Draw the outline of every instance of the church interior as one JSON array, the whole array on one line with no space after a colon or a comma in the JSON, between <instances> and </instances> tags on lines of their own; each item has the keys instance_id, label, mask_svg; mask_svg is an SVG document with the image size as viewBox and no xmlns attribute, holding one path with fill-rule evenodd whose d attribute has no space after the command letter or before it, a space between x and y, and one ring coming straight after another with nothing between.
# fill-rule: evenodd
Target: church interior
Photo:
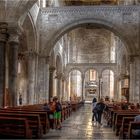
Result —
<instances>
[{"instance_id":1,"label":"church interior","mask_svg":"<svg viewBox=\"0 0 140 140\"><path fill-rule=\"evenodd\" d=\"M0 138L18 138L69 139L131 139L140 138L140 132L138 136L134 136L133 130L137 129L140 131L140 118L137 123L134 118L140 114L140 0L7 0L0 0ZM107 109L104 109L102 116L102 122L104 125L97 125L92 122L92 110L93 98L96 98L98 103L102 98ZM56 111L50 109L51 103L57 98L62 105L61 116L61 122L62 126L61 130L54 129L56 124L54 113ZM48 105L49 110L45 110L43 105ZM126 106L125 110L122 106Z\"/></svg>"}]
</instances>

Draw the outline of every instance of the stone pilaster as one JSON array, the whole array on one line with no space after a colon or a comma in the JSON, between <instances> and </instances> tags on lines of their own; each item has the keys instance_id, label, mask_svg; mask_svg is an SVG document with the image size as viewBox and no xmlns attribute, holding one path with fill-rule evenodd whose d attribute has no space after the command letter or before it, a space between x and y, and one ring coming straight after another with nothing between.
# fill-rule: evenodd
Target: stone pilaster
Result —
<instances>
[{"instance_id":1,"label":"stone pilaster","mask_svg":"<svg viewBox=\"0 0 140 140\"><path fill-rule=\"evenodd\" d=\"M0 107L5 106L5 59L6 47L6 43L8 38L7 29L7 25L8 27L7 23L0 23Z\"/></svg>"},{"instance_id":2,"label":"stone pilaster","mask_svg":"<svg viewBox=\"0 0 140 140\"><path fill-rule=\"evenodd\" d=\"M19 34L20 36L18 29L16 28L10 28L9 31L10 36L9 37L9 41L8 39L9 43L9 91L11 98L11 106L16 106L17 104L17 96L18 98L17 93L17 77L18 61L18 57L19 41Z\"/></svg>"},{"instance_id":3,"label":"stone pilaster","mask_svg":"<svg viewBox=\"0 0 140 140\"><path fill-rule=\"evenodd\" d=\"M55 69L55 67L54 66L50 66L49 69L49 73L50 71L49 76L50 74L49 79L49 100L53 95L53 77Z\"/></svg>"}]
</instances>

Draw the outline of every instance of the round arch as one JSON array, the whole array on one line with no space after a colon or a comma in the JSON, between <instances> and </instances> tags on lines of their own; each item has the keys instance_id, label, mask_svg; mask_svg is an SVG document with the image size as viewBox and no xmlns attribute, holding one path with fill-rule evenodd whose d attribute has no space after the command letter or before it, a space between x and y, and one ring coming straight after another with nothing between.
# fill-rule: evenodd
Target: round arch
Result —
<instances>
[{"instance_id":1,"label":"round arch","mask_svg":"<svg viewBox=\"0 0 140 140\"><path fill-rule=\"evenodd\" d=\"M71 68L68 72L67 74L69 75L72 71L76 70L80 72L82 75L82 72L80 68L74 67L75 68Z\"/></svg>"},{"instance_id":2,"label":"round arch","mask_svg":"<svg viewBox=\"0 0 140 140\"><path fill-rule=\"evenodd\" d=\"M84 26L88 24L89 25L93 25L97 27L101 27L106 29L112 32L120 38L120 40L124 43L124 47L125 46L128 53L128 54L133 53L133 50L131 49L133 45L134 45L132 40L128 39L123 32L120 31L123 30L112 23L104 20L94 19L80 19L82 20L78 20L74 22L68 24L62 27L61 29L57 30L52 38L49 42L49 43L47 42L46 46L48 46L47 48L47 52L50 53L51 49L55 46L56 42L66 33L69 31L74 29L78 27Z\"/></svg>"},{"instance_id":3,"label":"round arch","mask_svg":"<svg viewBox=\"0 0 140 140\"><path fill-rule=\"evenodd\" d=\"M106 67L102 69L101 74L105 71L108 70L113 72L115 76L116 72L114 69L113 69L109 67Z\"/></svg>"}]
</instances>

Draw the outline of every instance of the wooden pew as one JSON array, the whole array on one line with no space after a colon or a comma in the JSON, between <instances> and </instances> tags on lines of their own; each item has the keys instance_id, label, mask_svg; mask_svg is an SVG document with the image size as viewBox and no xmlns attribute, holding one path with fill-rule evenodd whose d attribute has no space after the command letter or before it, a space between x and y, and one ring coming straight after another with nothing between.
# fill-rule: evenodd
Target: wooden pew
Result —
<instances>
[{"instance_id":1,"label":"wooden pew","mask_svg":"<svg viewBox=\"0 0 140 140\"><path fill-rule=\"evenodd\" d=\"M117 114L115 122L115 124L116 136L120 135L119 134L120 128L122 124L123 117L134 117L138 115L139 113L140 115L140 113L132 112L123 112L125 113L121 113Z\"/></svg>"},{"instance_id":2,"label":"wooden pew","mask_svg":"<svg viewBox=\"0 0 140 140\"><path fill-rule=\"evenodd\" d=\"M32 105L18 106L13 108L13 107L8 108L8 109L13 110L23 110L32 111L30 112L35 111L41 111L42 112L43 111L44 112L43 106L45 105L41 104L34 104L36 105ZM62 105L63 109L61 113L62 116L61 121L65 120L68 116L70 116L70 115L72 111L71 105L66 103L65 105L64 103L64 107L62 103ZM51 128L53 129L54 127L54 120L52 119L50 119L50 115L53 114L51 111L44 111L48 113L48 116L50 127ZM70 109L67 109L67 105L68 107ZM69 111L69 114L68 113Z\"/></svg>"},{"instance_id":3,"label":"wooden pew","mask_svg":"<svg viewBox=\"0 0 140 140\"><path fill-rule=\"evenodd\" d=\"M21 138L19 139L23 138L22 139L24 138L28 139L32 138L32 133L30 127L29 129L29 124L27 119L25 118L8 117L4 117L0 116L0 134L1 138Z\"/></svg>"},{"instance_id":4,"label":"wooden pew","mask_svg":"<svg viewBox=\"0 0 140 140\"><path fill-rule=\"evenodd\" d=\"M128 135L128 139L134 139L133 134L132 136L132 131L135 129L140 129L140 122L130 122L129 126ZM140 136L139 134L139 138L140 140Z\"/></svg>"},{"instance_id":5,"label":"wooden pew","mask_svg":"<svg viewBox=\"0 0 140 140\"><path fill-rule=\"evenodd\" d=\"M25 114L38 114L40 116L40 120L41 124L43 127L43 133L45 134L49 131L50 127L49 121L48 118L48 113L45 111L33 111L29 110L25 109L27 110L19 109L0 109L0 112L5 112L14 113L18 114L16 113Z\"/></svg>"},{"instance_id":6,"label":"wooden pew","mask_svg":"<svg viewBox=\"0 0 140 140\"><path fill-rule=\"evenodd\" d=\"M126 138L128 134L129 123L132 121L134 121L134 117L123 117L122 124L120 130L119 138L120 137L122 139L126 139Z\"/></svg>"},{"instance_id":7,"label":"wooden pew","mask_svg":"<svg viewBox=\"0 0 140 140\"><path fill-rule=\"evenodd\" d=\"M113 131L115 131L116 127L115 128L117 114L131 114L129 113L134 114L132 113L137 114L135 113L139 114L140 112L139 111L135 111L125 110L117 110L113 111L113 116L112 123Z\"/></svg>"},{"instance_id":8,"label":"wooden pew","mask_svg":"<svg viewBox=\"0 0 140 140\"><path fill-rule=\"evenodd\" d=\"M29 126L29 127L32 131L32 138L41 138L43 136L43 132L42 125L41 124L39 115L35 114L24 114L16 113L18 114L6 112L0 112L0 116L3 117L11 117L22 118L26 118L28 120Z\"/></svg>"},{"instance_id":9,"label":"wooden pew","mask_svg":"<svg viewBox=\"0 0 140 140\"><path fill-rule=\"evenodd\" d=\"M23 110L29 112L35 111L36 113L36 111L39 112L47 112L48 116L49 126L49 128L54 129L54 119L49 117L52 116L54 113L51 111L45 111L43 108L43 104L42 107L39 103L39 107L36 105L32 105L19 107L19 106L13 108L9 108L7 109L14 110Z\"/></svg>"}]
</instances>

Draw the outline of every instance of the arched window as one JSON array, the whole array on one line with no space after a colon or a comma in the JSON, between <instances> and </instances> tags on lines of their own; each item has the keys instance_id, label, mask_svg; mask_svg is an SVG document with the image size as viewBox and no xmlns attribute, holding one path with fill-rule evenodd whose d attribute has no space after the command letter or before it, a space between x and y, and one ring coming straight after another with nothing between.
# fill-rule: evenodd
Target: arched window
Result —
<instances>
[{"instance_id":1,"label":"arched window","mask_svg":"<svg viewBox=\"0 0 140 140\"><path fill-rule=\"evenodd\" d=\"M89 75L89 81L96 81L96 77L97 73L95 70L91 69L90 71L89 69L89 73L90 77Z\"/></svg>"}]
</instances>

